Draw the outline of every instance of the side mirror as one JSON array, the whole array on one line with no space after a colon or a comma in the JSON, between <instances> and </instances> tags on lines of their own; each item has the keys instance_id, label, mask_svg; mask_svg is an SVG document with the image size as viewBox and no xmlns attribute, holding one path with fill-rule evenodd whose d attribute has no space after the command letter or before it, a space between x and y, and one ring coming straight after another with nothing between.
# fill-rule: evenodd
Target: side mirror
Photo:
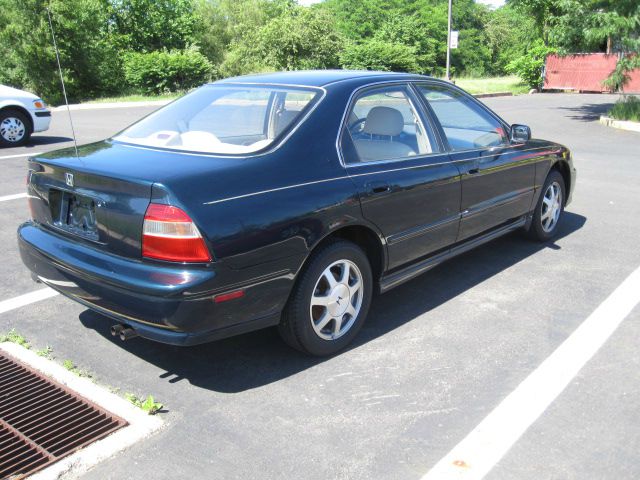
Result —
<instances>
[{"instance_id":1,"label":"side mirror","mask_svg":"<svg viewBox=\"0 0 640 480\"><path fill-rule=\"evenodd\" d=\"M531 130L529 126L523 125L515 124L511 126L511 141L515 143L521 143L529 141L531 138Z\"/></svg>"}]
</instances>

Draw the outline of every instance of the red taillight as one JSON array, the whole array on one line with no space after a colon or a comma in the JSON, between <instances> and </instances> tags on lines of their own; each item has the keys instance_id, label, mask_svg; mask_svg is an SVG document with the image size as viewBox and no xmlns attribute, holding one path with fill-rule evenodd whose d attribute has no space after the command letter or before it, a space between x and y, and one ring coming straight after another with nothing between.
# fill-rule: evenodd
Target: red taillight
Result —
<instances>
[{"instance_id":1,"label":"red taillight","mask_svg":"<svg viewBox=\"0 0 640 480\"><path fill-rule=\"evenodd\" d=\"M180 262L207 262L211 260L211 256L199 231L189 216L179 208L167 205L151 203L147 209L143 223L142 252L143 257Z\"/></svg>"}]
</instances>

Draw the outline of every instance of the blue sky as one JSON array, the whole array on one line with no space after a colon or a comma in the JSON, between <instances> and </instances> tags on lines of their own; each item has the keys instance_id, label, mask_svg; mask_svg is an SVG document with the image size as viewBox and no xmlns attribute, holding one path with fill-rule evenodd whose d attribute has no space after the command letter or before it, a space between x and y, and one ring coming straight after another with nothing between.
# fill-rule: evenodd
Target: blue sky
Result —
<instances>
[{"instance_id":1,"label":"blue sky","mask_svg":"<svg viewBox=\"0 0 640 480\"><path fill-rule=\"evenodd\" d=\"M504 4L506 0L476 0L477 2L496 7L498 7ZM317 3L322 0L298 0L298 4L299 3L303 5L311 5L309 4Z\"/></svg>"}]
</instances>

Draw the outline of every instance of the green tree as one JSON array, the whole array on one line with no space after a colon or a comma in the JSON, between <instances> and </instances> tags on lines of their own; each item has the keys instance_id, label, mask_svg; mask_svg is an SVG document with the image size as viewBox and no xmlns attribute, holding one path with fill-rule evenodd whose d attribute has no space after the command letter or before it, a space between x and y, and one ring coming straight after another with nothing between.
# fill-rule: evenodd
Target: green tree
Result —
<instances>
[{"instance_id":1,"label":"green tree","mask_svg":"<svg viewBox=\"0 0 640 480\"><path fill-rule=\"evenodd\" d=\"M122 74L117 47L117 39L108 31L109 4L104 0L23 0L19 2L0 0L0 24L3 28L0 32L0 83L8 83L34 91L51 103L61 103L62 97L53 45L45 8L50 8L58 42L64 77L70 99L77 100L101 94L116 92L122 85Z\"/></svg>"},{"instance_id":2,"label":"green tree","mask_svg":"<svg viewBox=\"0 0 640 480\"><path fill-rule=\"evenodd\" d=\"M118 35L120 39L120 47L132 51L147 52L166 49L166 50L183 49L194 43L198 22L194 14L194 2L190 0L107 0L110 4L111 16L109 23Z\"/></svg>"},{"instance_id":3,"label":"green tree","mask_svg":"<svg viewBox=\"0 0 640 480\"><path fill-rule=\"evenodd\" d=\"M543 26L545 37L550 45L557 47L562 54L581 52L618 52L633 54L621 61L607 83L614 88L621 86L626 80L631 69L640 68L640 60L637 55L640 50L640 3L636 0L510 0L511 4L535 16L537 23Z\"/></svg>"},{"instance_id":4,"label":"green tree","mask_svg":"<svg viewBox=\"0 0 640 480\"><path fill-rule=\"evenodd\" d=\"M194 6L195 10L194 14L197 20L194 32L194 43L199 46L201 51L213 65L218 65L223 61L225 53L230 42L230 36L228 28L228 17L218 3L210 0L197 0Z\"/></svg>"},{"instance_id":5,"label":"green tree","mask_svg":"<svg viewBox=\"0 0 640 480\"><path fill-rule=\"evenodd\" d=\"M485 25L485 32L486 44L491 52L490 74L495 75L504 74L506 65L515 58L522 56L531 45L541 37L535 27L534 19L520 10L507 4L490 13L488 20Z\"/></svg>"},{"instance_id":6,"label":"green tree","mask_svg":"<svg viewBox=\"0 0 640 480\"><path fill-rule=\"evenodd\" d=\"M512 5L529 15L533 20L539 35L541 36L545 44L549 44L549 31L551 23L551 19L556 16L561 12L560 3L564 0L507 0L508 5Z\"/></svg>"},{"instance_id":7,"label":"green tree","mask_svg":"<svg viewBox=\"0 0 640 480\"><path fill-rule=\"evenodd\" d=\"M438 51L438 45L439 41L446 37L446 33L441 33L434 31L433 24L427 22L421 17L417 15L401 15L397 12L387 20L374 35L374 39L381 43L399 45L413 48L417 67L415 71L419 73L432 73L437 69Z\"/></svg>"},{"instance_id":8,"label":"green tree","mask_svg":"<svg viewBox=\"0 0 640 480\"><path fill-rule=\"evenodd\" d=\"M321 8L328 10L335 17L337 27L346 37L356 41L360 41L374 36L386 21L392 16L397 13L410 13L411 7L415 2L414 0L326 0L320 4Z\"/></svg>"},{"instance_id":9,"label":"green tree","mask_svg":"<svg viewBox=\"0 0 640 480\"><path fill-rule=\"evenodd\" d=\"M284 10L282 14L271 19L252 32L246 33L230 46L226 57L220 68L223 75L236 75L259 71L334 68L339 66L338 53L343 42L341 37L333 26L332 19L324 10L292 5Z\"/></svg>"}]
</instances>

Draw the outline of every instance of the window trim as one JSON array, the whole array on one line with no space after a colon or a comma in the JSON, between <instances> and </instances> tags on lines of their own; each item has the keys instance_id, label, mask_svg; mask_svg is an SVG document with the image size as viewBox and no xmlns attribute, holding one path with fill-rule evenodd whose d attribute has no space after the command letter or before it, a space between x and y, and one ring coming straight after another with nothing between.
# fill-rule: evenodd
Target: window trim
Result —
<instances>
[{"instance_id":1,"label":"window trim","mask_svg":"<svg viewBox=\"0 0 640 480\"><path fill-rule=\"evenodd\" d=\"M439 124L435 124L429 112L424 109L422 101L416 94L411 84L411 81L405 80L387 80L363 85L353 90L350 95L343 113L336 140L336 148L340 163L345 169L354 168L372 165L394 163L424 159L448 154L447 147L449 146L444 144ZM403 88L407 94L407 98L412 108L416 111L424 129L428 124L433 133L435 144L431 147L437 147L438 151L407 157L352 163L346 162L342 151L342 137L347 123L348 115L361 93L385 86L398 86Z\"/></svg>"},{"instance_id":2,"label":"window trim","mask_svg":"<svg viewBox=\"0 0 640 480\"><path fill-rule=\"evenodd\" d=\"M446 148L449 153L462 153L476 151L485 151L512 146L511 139L511 126L504 120L475 97L462 89L453 84L447 82L434 80L422 80L416 81L414 80L410 82L416 93L421 104L429 113L437 124L438 131ZM491 117L501 124L507 137L506 144L481 147L472 147L465 149L456 150L452 148L445 133L441 123L431 106L424 96L419 92L419 85L432 86L440 88L446 91L449 90L455 92L468 99Z\"/></svg>"}]
</instances>

